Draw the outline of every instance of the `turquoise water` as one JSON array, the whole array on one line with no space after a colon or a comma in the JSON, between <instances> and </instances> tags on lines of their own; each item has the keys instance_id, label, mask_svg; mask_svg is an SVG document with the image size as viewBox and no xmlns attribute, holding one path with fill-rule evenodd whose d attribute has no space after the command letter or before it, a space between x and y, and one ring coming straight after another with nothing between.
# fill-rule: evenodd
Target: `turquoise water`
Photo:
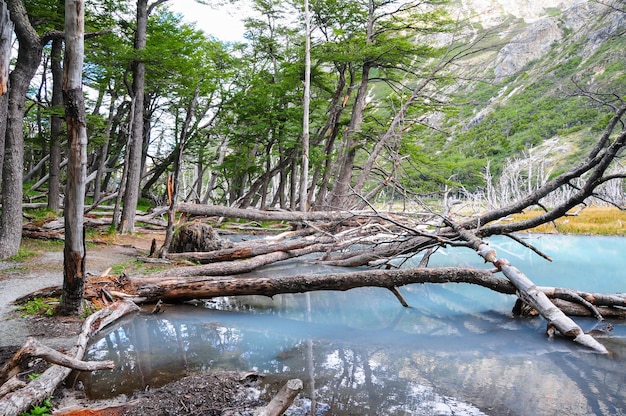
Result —
<instances>
[{"instance_id":1,"label":"turquoise water","mask_svg":"<svg viewBox=\"0 0 626 416\"><path fill-rule=\"evenodd\" d=\"M469 285L452 284L438 285L407 285L399 289L412 307L404 309L388 290L376 288L355 289L345 292L315 292L308 295L279 295L271 299L264 297L219 298L196 305L170 306L160 315L142 313L126 319L93 341L86 358L115 360L117 371L93 373L85 379L86 390L93 399L161 385L188 374L217 370L254 370L267 375L261 391L269 397L287 380L296 377L303 379L306 388L291 415L302 414L314 399L320 415L621 415L626 407L625 371L626 327L617 321L611 337L600 339L615 355L598 357L563 339L546 339L544 322L541 318L515 319L510 312L516 298ZM625 258L626 238L528 235L527 239L554 259L551 263L502 236L491 241L499 256L508 259L537 284L611 293L626 291ZM467 249L441 250L432 257L431 265L470 265L485 267L481 258ZM327 270L314 265L290 262L264 269L263 275L273 275ZM586 331L599 325L594 319L575 319Z\"/></svg>"}]
</instances>

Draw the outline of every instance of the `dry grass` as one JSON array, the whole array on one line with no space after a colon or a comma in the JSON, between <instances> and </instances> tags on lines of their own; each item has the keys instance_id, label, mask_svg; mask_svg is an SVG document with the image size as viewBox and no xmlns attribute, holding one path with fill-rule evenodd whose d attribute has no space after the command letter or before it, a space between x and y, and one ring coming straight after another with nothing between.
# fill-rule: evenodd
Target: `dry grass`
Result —
<instances>
[{"instance_id":1,"label":"dry grass","mask_svg":"<svg viewBox=\"0 0 626 416\"><path fill-rule=\"evenodd\" d=\"M571 211L568 216L559 219L554 223L543 225L530 230L534 232L547 233L584 234L585 235L626 235L626 211L622 211L614 207L589 207L579 212ZM516 221L527 219L540 215L543 211L535 210L530 210L520 214L513 215L513 220Z\"/></svg>"}]
</instances>

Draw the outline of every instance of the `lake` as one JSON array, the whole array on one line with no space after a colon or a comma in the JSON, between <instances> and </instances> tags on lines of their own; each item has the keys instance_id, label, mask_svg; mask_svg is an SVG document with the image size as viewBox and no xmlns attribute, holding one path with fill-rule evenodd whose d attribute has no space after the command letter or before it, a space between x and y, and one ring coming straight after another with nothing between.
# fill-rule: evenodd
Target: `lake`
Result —
<instances>
[{"instance_id":1,"label":"lake","mask_svg":"<svg viewBox=\"0 0 626 416\"><path fill-rule=\"evenodd\" d=\"M219 298L193 305L169 306L163 314L140 313L126 318L94 339L87 353L86 360L115 360L117 370L92 373L85 387L90 398L102 398L158 386L193 373L220 370L253 370L266 375L262 392L269 397L290 378L302 378L306 388L287 415L304 415L313 403L320 415L622 415L626 408L626 326L617 320L610 335L599 339L613 354L609 357L588 352L572 342L558 338L548 339L545 334L546 322L541 318L513 318L511 311L516 298L466 284L415 284L399 288L411 308L403 308L389 290L377 288L268 297ZM626 286L626 239L618 237L527 235L523 237L554 259L550 263L505 236L490 239L499 256L507 259L537 284L608 293L624 293ZM469 249L449 249L437 251L430 265L464 265L485 267L483 260ZM265 269L257 274L269 276L308 271L319 273L335 269L299 261L288 261ZM590 318L574 318L586 331L606 324Z\"/></svg>"}]
</instances>

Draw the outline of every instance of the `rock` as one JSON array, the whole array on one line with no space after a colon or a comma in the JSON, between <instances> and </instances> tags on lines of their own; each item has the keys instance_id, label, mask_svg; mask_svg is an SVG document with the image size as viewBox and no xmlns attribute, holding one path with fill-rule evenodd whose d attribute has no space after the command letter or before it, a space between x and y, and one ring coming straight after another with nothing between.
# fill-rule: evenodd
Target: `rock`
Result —
<instances>
[{"instance_id":1,"label":"rock","mask_svg":"<svg viewBox=\"0 0 626 416\"><path fill-rule=\"evenodd\" d=\"M554 43L562 39L562 32L554 20L547 18L538 21L529 26L527 30L514 37L511 41L500 50L496 58L495 64L494 73L498 82L507 77L516 73L520 70L527 64L532 61L540 58L551 50Z\"/></svg>"}]
</instances>

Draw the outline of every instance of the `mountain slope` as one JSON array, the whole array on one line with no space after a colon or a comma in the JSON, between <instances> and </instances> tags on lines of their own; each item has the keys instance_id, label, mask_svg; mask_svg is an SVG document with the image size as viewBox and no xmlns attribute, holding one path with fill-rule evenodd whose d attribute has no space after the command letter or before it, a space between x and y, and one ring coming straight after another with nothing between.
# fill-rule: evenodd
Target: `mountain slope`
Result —
<instances>
[{"instance_id":1,"label":"mountain slope","mask_svg":"<svg viewBox=\"0 0 626 416\"><path fill-rule=\"evenodd\" d=\"M485 49L460 65L464 70L459 78L470 81L458 82L452 90L458 104L457 111L442 118L438 128L446 132L421 136L420 143L438 162L445 162L441 173L471 189L484 186L484 169L488 162L494 174L499 175L507 159L527 157L530 149L543 147L551 150L536 151L553 175L570 165L595 141L611 112L611 104L626 94L626 40L622 34L626 29L626 14L593 1L516 1L476 0L460 2L457 6L470 23L467 30Z\"/></svg>"}]
</instances>

